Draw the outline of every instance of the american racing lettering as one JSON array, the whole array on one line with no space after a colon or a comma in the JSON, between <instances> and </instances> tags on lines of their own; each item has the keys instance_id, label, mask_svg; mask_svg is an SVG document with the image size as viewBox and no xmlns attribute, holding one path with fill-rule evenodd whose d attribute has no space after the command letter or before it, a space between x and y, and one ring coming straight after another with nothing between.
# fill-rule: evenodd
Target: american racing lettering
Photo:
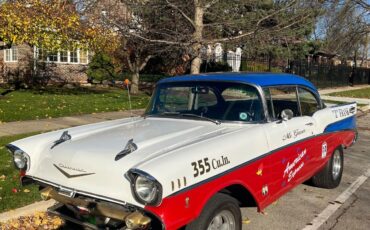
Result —
<instances>
[{"instance_id":1,"label":"american racing lettering","mask_svg":"<svg viewBox=\"0 0 370 230\"><path fill-rule=\"evenodd\" d=\"M217 169L226 165L230 163L229 159L227 157L223 156L220 157L222 158L216 159L215 158L210 160L208 159L210 158L205 158L197 161L195 162L191 162L191 164L193 168L194 173L193 176L196 177L197 177L206 173L208 173L212 170L210 169Z\"/></svg>"},{"instance_id":2,"label":"american racing lettering","mask_svg":"<svg viewBox=\"0 0 370 230\"><path fill-rule=\"evenodd\" d=\"M303 158L306 154L306 149L303 150L303 151L299 153L297 157L294 159L292 163L288 162L284 171L284 173L283 178L285 178L288 174L288 178L287 181L290 182L295 176L303 167L304 166L304 162L302 160Z\"/></svg>"}]
</instances>

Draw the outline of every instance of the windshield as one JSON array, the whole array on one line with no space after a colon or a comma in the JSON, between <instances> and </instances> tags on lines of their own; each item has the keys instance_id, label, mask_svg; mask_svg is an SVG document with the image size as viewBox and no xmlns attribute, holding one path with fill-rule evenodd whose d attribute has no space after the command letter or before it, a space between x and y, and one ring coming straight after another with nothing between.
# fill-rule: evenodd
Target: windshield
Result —
<instances>
[{"instance_id":1,"label":"windshield","mask_svg":"<svg viewBox=\"0 0 370 230\"><path fill-rule=\"evenodd\" d=\"M206 118L217 121L259 122L264 119L263 109L260 96L256 88L252 86L239 83L217 82L201 82L179 82L161 84L157 86L146 112L146 116L171 116L189 119L197 119ZM195 116L188 116L191 114Z\"/></svg>"}]
</instances>

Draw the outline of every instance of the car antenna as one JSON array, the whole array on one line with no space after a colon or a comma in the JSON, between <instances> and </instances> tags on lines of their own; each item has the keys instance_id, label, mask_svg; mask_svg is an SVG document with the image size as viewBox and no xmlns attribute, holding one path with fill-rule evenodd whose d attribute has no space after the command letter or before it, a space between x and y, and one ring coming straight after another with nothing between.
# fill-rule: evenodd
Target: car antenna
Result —
<instances>
[{"instance_id":1,"label":"car antenna","mask_svg":"<svg viewBox=\"0 0 370 230\"><path fill-rule=\"evenodd\" d=\"M130 83L129 79L125 79L124 84L126 87L128 95L129 105L130 116L132 124L133 124L134 118L133 119L132 106L131 99L130 90L130 86L129 88ZM131 139L129 141L133 142L134 130L135 129L129 129L131 130L130 133Z\"/></svg>"},{"instance_id":2,"label":"car antenna","mask_svg":"<svg viewBox=\"0 0 370 230\"><path fill-rule=\"evenodd\" d=\"M126 87L128 95L129 105L130 116L131 118L133 117L132 110L131 98L130 94L130 90L129 86L130 82L128 79L125 79L124 84Z\"/></svg>"}]
</instances>

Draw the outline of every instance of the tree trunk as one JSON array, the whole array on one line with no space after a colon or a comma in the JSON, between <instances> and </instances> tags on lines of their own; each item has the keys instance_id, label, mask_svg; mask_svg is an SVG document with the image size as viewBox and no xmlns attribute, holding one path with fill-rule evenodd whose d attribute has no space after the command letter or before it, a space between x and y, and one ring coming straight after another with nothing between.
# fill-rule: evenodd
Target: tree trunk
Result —
<instances>
[{"instance_id":1,"label":"tree trunk","mask_svg":"<svg viewBox=\"0 0 370 230\"><path fill-rule=\"evenodd\" d=\"M191 63L191 74L198 74L200 73L200 69L202 62L201 57L200 59L199 55L193 59Z\"/></svg>"},{"instance_id":2,"label":"tree trunk","mask_svg":"<svg viewBox=\"0 0 370 230\"><path fill-rule=\"evenodd\" d=\"M194 0L195 13L194 16L194 24L195 30L193 34L193 40L194 42L192 46L192 51L194 56L195 56L191 63L191 74L199 74L200 72L200 68L202 61L200 55L200 50L202 46L202 42L203 36L202 38L203 32L203 22L204 10L199 1L200 0Z\"/></svg>"},{"instance_id":3,"label":"tree trunk","mask_svg":"<svg viewBox=\"0 0 370 230\"><path fill-rule=\"evenodd\" d=\"M139 76L140 78L139 72L137 69L136 71L132 73L132 81L130 91L131 94L138 94L139 92Z\"/></svg>"}]
</instances>

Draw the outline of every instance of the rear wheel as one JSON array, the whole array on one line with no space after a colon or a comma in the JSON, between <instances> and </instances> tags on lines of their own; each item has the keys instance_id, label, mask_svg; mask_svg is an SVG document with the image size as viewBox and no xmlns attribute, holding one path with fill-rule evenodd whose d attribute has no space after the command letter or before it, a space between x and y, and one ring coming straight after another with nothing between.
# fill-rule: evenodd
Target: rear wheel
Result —
<instances>
[{"instance_id":1,"label":"rear wheel","mask_svg":"<svg viewBox=\"0 0 370 230\"><path fill-rule=\"evenodd\" d=\"M209 201L198 218L187 226L186 225L186 230L241 230L241 214L239 206L238 201L231 197L225 194L219 193L212 197Z\"/></svg>"},{"instance_id":2,"label":"rear wheel","mask_svg":"<svg viewBox=\"0 0 370 230\"><path fill-rule=\"evenodd\" d=\"M323 169L314 176L312 177L312 181L313 185L318 187L332 189L330 188L335 188L340 184L342 176L343 170L343 151L342 147L337 147L334 151L331 157Z\"/></svg>"}]
</instances>

